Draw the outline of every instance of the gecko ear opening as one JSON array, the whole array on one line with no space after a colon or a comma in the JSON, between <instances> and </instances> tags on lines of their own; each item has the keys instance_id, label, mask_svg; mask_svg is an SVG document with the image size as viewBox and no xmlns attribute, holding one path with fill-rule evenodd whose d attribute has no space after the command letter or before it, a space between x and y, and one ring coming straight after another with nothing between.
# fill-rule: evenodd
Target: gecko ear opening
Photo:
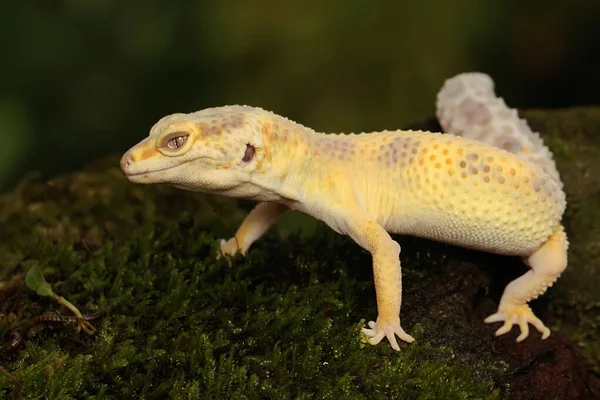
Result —
<instances>
[{"instance_id":1,"label":"gecko ear opening","mask_svg":"<svg viewBox=\"0 0 600 400\"><path fill-rule=\"evenodd\" d=\"M255 152L256 152L255 147L250 144L246 144L246 149L243 157L242 160L243 163L248 163L254 158Z\"/></svg>"}]
</instances>

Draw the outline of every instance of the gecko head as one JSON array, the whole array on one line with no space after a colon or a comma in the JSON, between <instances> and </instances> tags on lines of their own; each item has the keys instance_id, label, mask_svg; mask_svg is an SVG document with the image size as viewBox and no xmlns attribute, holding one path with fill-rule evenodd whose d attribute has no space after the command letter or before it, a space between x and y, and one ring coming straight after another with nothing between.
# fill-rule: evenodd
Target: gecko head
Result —
<instances>
[{"instance_id":1,"label":"gecko head","mask_svg":"<svg viewBox=\"0 0 600 400\"><path fill-rule=\"evenodd\" d=\"M161 119L151 128L149 136L127 151L121 159L121 169L129 180L136 183L167 183L185 189L209 192L217 192L230 189L250 181L253 172L264 169L268 162L263 137L255 126L253 115L256 109L243 106L225 106L227 107L212 108L188 114L172 114Z\"/></svg>"}]
</instances>

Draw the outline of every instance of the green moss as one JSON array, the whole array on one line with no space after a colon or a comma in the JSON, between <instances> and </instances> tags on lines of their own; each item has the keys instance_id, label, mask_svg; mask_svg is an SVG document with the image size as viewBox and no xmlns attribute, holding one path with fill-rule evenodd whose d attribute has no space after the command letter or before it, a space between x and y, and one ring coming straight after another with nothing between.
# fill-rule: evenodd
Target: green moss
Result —
<instances>
[{"instance_id":1,"label":"green moss","mask_svg":"<svg viewBox=\"0 0 600 400\"><path fill-rule=\"evenodd\" d=\"M347 239L313 223L311 236L283 230L284 241L274 232L243 259L238 257L231 266L215 258L217 238L230 236L246 211L234 201L157 186L129 184L115 167L116 158L105 163L46 184L32 180L23 181L15 191L1 199L0 269L3 280L0 333L8 345L8 331L32 316L53 309L56 304L26 288L23 276L33 266L40 266L49 284L83 311L105 310L109 315L98 323L95 336L76 334L71 326L41 332L27 341L26 347L15 352L4 351L2 364L23 383L22 399L52 398L65 399L92 396L99 398L342 398L416 398L499 398L495 380L503 366L481 354L456 352L450 340L428 341L423 333L443 330L434 319L407 313L406 324L420 341L396 353L386 344L374 347L360 342L361 319L376 315L369 256ZM442 269L442 262L429 254L408 251L416 265L419 257ZM7 396L13 385L0 377L0 392ZM407 269L407 280L422 278L423 271ZM299 227L305 219L291 215Z\"/></svg>"},{"instance_id":2,"label":"green moss","mask_svg":"<svg viewBox=\"0 0 600 400\"><path fill-rule=\"evenodd\" d=\"M37 314L55 309L54 301L38 296L25 285L25 273L33 266L40 266L52 288L85 312L103 309L108 315L96 324L96 335L77 334L71 325L44 331L28 339L25 347L15 351L1 350L2 365L23 383L22 399L116 398L399 398L498 398L507 393L506 367L494 352L491 334L474 329L470 321L493 309L493 302L481 308L475 298L497 298L505 282L480 272L523 268L518 262L412 238L401 238L404 278L403 326L418 340L394 353L386 342L374 347L360 342L360 326L376 315L370 256L350 240L307 218L291 213L243 259L238 256L231 265L215 258L218 238L229 237L246 213L250 204L158 186L128 184L116 167L116 157L48 183L26 178L13 192L0 198L0 296L0 335L8 345L10 330ZM600 111L582 109L555 113L558 121L572 113L579 122L568 124L569 132L549 129L550 145L556 153L569 193L570 210L565 221L572 241L571 265L559 290L550 292L551 322L579 340L592 370L597 343L598 309L586 289L597 276L597 232L599 221L593 198L600 194L592 164L598 159L597 142L585 135L588 126L581 114L595 113L589 120L600 121ZM535 111L525 114L538 124L546 124L545 114ZM0 394L7 396L13 385L0 376Z\"/></svg>"}]
</instances>

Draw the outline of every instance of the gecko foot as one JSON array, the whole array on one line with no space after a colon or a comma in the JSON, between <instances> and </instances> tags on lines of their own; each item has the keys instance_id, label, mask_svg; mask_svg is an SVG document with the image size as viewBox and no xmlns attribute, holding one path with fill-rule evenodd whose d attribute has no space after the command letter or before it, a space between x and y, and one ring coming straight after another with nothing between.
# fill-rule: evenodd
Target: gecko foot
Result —
<instances>
[{"instance_id":1,"label":"gecko foot","mask_svg":"<svg viewBox=\"0 0 600 400\"><path fill-rule=\"evenodd\" d=\"M240 250L238 246L238 243L235 237L233 237L228 240L227 241L223 239L220 240L220 251L217 255L217 259L224 255L225 256L233 256Z\"/></svg>"},{"instance_id":2,"label":"gecko foot","mask_svg":"<svg viewBox=\"0 0 600 400\"><path fill-rule=\"evenodd\" d=\"M543 323L540 319L535 316L531 309L527 304L517 305L503 305L501 304L497 312L487 317L484 321L486 323L492 323L502 321L505 323L495 332L496 337L505 334L511 330L513 325L518 324L522 333L517 337L516 341L520 342L529 336L529 328L528 323L531 323L538 331L542 333L542 340L546 339L550 334L550 330Z\"/></svg>"},{"instance_id":3,"label":"gecko foot","mask_svg":"<svg viewBox=\"0 0 600 400\"><path fill-rule=\"evenodd\" d=\"M388 339L391 345L394 350L401 350L396 339L396 335L402 340L410 343L414 341L413 337L409 335L401 328L399 318L397 321L390 323L378 322L370 321L368 324L371 329L363 328L362 332L370 337L369 342L372 345L376 345L385 337Z\"/></svg>"}]
</instances>

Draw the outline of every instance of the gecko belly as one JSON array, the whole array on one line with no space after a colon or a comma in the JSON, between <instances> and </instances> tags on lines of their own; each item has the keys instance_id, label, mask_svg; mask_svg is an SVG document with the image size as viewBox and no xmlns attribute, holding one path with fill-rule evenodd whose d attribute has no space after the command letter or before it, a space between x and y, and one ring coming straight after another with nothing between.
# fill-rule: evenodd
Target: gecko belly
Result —
<instances>
[{"instance_id":1,"label":"gecko belly","mask_svg":"<svg viewBox=\"0 0 600 400\"><path fill-rule=\"evenodd\" d=\"M390 221L387 229L391 232L429 239L471 249L498 254L524 256L532 254L548 239L556 225L549 222L541 223L537 220L516 221L508 214L503 216L498 214L496 218L487 218L482 215L473 214L468 217L464 214L449 210L444 210L429 210L423 213L414 214L409 218Z\"/></svg>"}]
</instances>

